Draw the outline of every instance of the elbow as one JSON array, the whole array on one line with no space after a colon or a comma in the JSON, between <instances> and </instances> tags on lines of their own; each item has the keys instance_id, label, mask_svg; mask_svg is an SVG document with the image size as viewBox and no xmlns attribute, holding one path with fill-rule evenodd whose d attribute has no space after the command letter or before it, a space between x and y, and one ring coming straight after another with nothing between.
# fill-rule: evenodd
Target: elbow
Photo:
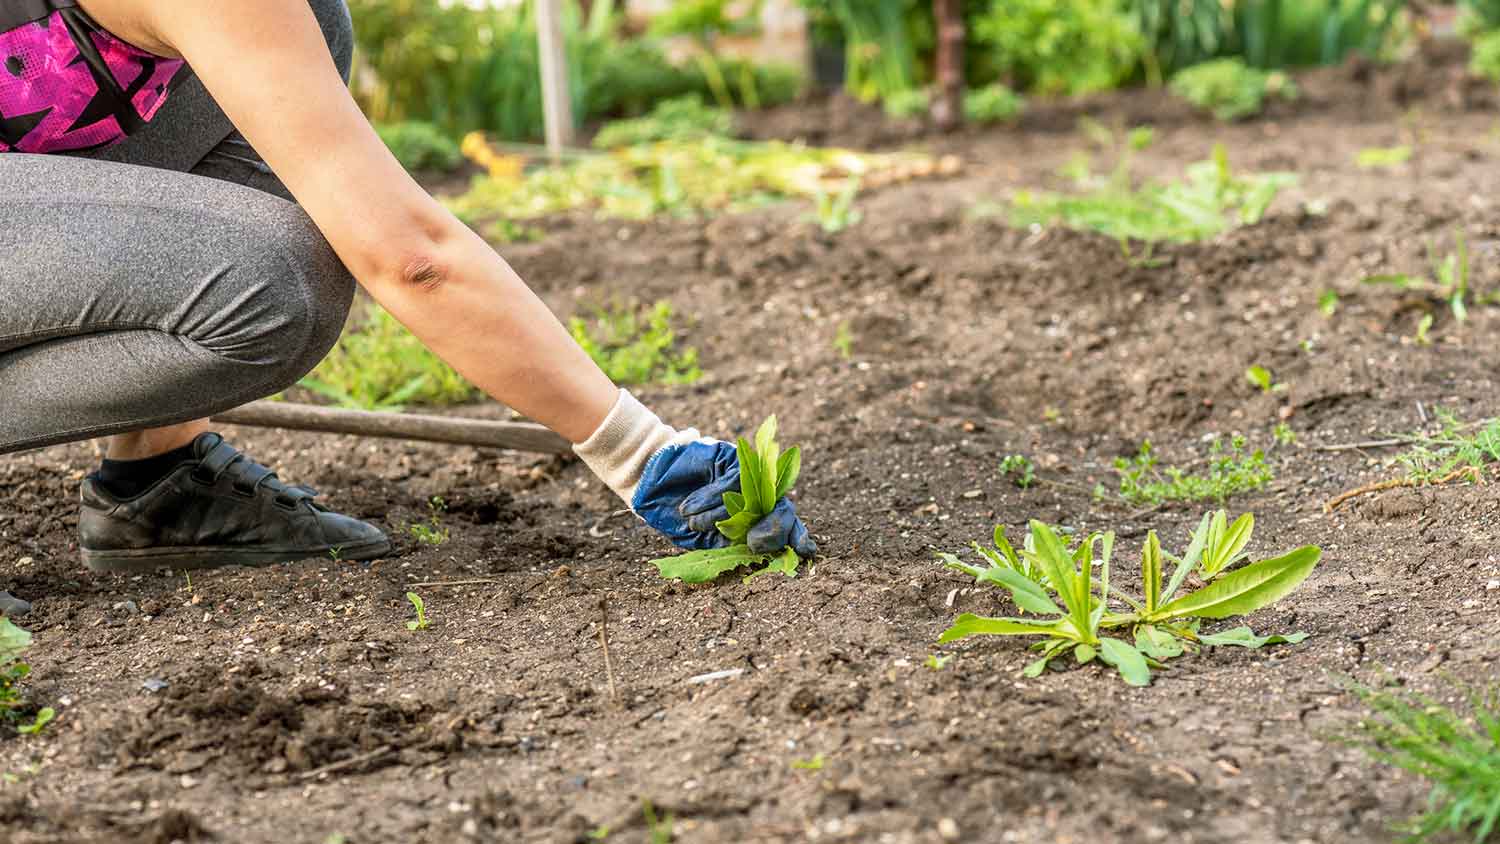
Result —
<instances>
[{"instance_id":1,"label":"elbow","mask_svg":"<svg viewBox=\"0 0 1500 844\"><path fill-rule=\"evenodd\" d=\"M361 278L367 288L379 299L384 292L399 296L427 294L447 286L457 274L454 254L458 246L456 233L447 226L418 223L399 227L399 231L371 242L364 261L365 274Z\"/></svg>"},{"instance_id":2,"label":"elbow","mask_svg":"<svg viewBox=\"0 0 1500 844\"><path fill-rule=\"evenodd\" d=\"M403 290L413 290L417 292L430 292L444 285L451 274L449 267L438 258L436 249L418 251L407 258L396 273L395 283Z\"/></svg>"}]
</instances>

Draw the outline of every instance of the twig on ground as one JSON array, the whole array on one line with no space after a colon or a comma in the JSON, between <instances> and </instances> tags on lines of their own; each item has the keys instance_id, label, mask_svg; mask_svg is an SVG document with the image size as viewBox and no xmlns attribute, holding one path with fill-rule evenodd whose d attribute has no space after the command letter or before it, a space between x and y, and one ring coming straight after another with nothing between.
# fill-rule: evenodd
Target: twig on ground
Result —
<instances>
[{"instance_id":1,"label":"twig on ground","mask_svg":"<svg viewBox=\"0 0 1500 844\"><path fill-rule=\"evenodd\" d=\"M322 775L348 769L379 758L394 751L392 745L385 745L368 753L319 767L302 773L296 777L300 780L308 780L316 778Z\"/></svg>"},{"instance_id":2,"label":"twig on ground","mask_svg":"<svg viewBox=\"0 0 1500 844\"><path fill-rule=\"evenodd\" d=\"M436 581L410 583L408 586L412 588L421 587L436 587L459 586L493 584L499 584L503 582L496 579L470 579L466 580Z\"/></svg>"},{"instance_id":3,"label":"twig on ground","mask_svg":"<svg viewBox=\"0 0 1500 844\"><path fill-rule=\"evenodd\" d=\"M1403 446L1411 441L1407 439L1393 439L1375 440L1351 443L1317 446L1315 450L1326 452L1334 452Z\"/></svg>"},{"instance_id":4,"label":"twig on ground","mask_svg":"<svg viewBox=\"0 0 1500 844\"><path fill-rule=\"evenodd\" d=\"M1476 467L1471 466L1462 468L1435 480L1427 481L1410 478L1405 478L1369 484L1343 493L1325 503L1325 513L1330 514L1346 502L1360 496L1401 488L1410 488L1443 485L1464 479L1477 483L1481 483L1481 471Z\"/></svg>"},{"instance_id":5,"label":"twig on ground","mask_svg":"<svg viewBox=\"0 0 1500 844\"><path fill-rule=\"evenodd\" d=\"M600 638L610 695L613 702L618 703L618 693L609 648L607 628L608 616L608 596L606 593L600 600L601 619L600 624Z\"/></svg>"}]
</instances>

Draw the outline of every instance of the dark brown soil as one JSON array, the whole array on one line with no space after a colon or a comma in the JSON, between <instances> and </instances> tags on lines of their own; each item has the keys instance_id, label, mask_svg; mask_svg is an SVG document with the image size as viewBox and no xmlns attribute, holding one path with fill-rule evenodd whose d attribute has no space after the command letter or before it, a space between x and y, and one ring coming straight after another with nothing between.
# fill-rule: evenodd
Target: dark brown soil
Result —
<instances>
[{"instance_id":1,"label":"dark brown soil","mask_svg":"<svg viewBox=\"0 0 1500 844\"><path fill-rule=\"evenodd\" d=\"M798 206L700 222L627 223L558 219L545 240L507 253L561 314L610 298L667 299L687 318L707 376L695 386L638 391L670 420L725 436L747 432L770 411L807 454L798 503L827 554L800 578L688 587L661 582L646 561L668 550L647 528L607 516L616 504L578 463L469 449L232 429L234 441L399 538L399 554L368 565L321 559L267 570L122 577L90 575L75 560L76 484L96 458L88 443L0 459L0 581L37 602L30 697L60 713L42 736L0 741L0 814L8 841L410 841L575 841L606 825L612 841L646 841L642 801L671 816L683 842L1394 842L1389 825L1421 807L1419 784L1372 765L1337 740L1360 711L1345 684L1392 678L1425 690L1498 680L1500 494L1493 485L1414 489L1367 498L1325 516L1322 502L1340 491L1394 474L1379 452L1317 449L1417 427L1439 405L1471 418L1500 414L1492 350L1500 312L1480 308L1462 325L1438 308L1430 346L1412 341L1419 313L1389 291L1359 285L1371 271L1424 270L1426 240L1467 231L1476 285L1500 284L1496 118L1444 93L1444 65L1409 70L1337 69L1306 80L1310 101L1264 120L1224 128L1172 110L1149 91L1104 98L1085 107L1108 123L1155 122L1159 141L1140 158L1143 172L1175 173L1223 140L1238 168L1295 170L1301 178L1264 223L1201 244L1160 249L1161 266L1133 266L1110 239L1084 233L1016 230L970 210L1017 187L1061 185L1057 169L1088 142L1071 128L1082 106L1036 107L1023 126L929 141L966 159L962 178L890 188L861 198L864 222L834 238L813 230ZM1116 529L1128 560L1149 528L1178 545L1200 511L1176 506L1144 514L1090 496L1095 482L1114 483L1111 461L1149 437L1169 463L1202 461L1205 434L1240 432L1262 448L1285 419L1299 444L1271 450L1276 482L1231 506L1258 514L1257 551L1320 543L1327 557L1300 591L1249 620L1257 630L1312 633L1298 646L1192 655L1138 690L1093 667L1021 679L1022 643L981 639L939 649L934 640L958 612L1008 613L1006 602L938 565L932 555L1037 517L1081 530ZM440 547L418 545L405 528L442 495L453 538ZM1402 143L1416 147L1410 163L1384 172L1355 167L1358 149ZM998 475L1000 457L1030 454L1049 483L1022 491ZM1243 379L1248 365L1266 365L1288 390L1263 396ZM432 629L408 632L408 588L426 597ZM603 601L619 698L609 691L600 644ZM1343 294L1333 318L1316 307L1325 289ZM744 674L698 685L688 679L725 668ZM957 655L942 672L922 664L937 651ZM833 344L844 322L853 341L849 360ZM792 766L822 755L820 771Z\"/></svg>"}]
</instances>

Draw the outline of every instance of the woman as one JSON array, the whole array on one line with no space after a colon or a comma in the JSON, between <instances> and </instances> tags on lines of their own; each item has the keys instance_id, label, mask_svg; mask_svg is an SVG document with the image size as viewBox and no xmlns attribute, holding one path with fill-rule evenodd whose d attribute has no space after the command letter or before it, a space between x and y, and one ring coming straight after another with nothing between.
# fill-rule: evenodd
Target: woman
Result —
<instances>
[{"instance_id":1,"label":"woman","mask_svg":"<svg viewBox=\"0 0 1500 844\"><path fill-rule=\"evenodd\" d=\"M355 280L429 347L485 392L568 438L583 461L646 522L683 548L721 546L722 494L739 483L734 447L671 428L608 379L504 261L411 180L374 133L346 90L353 34L344 0L264 0L248 4L203 0L6 0L0 9L0 333L0 453L108 435L107 459L83 484L80 548L90 569L121 572L291 561L337 550L347 560L379 557L391 548L380 530L319 506L311 489L287 484L208 430L208 416L293 385L332 347L347 315ZM807 557L817 549L787 502L752 531L751 547L771 553L790 545Z\"/></svg>"}]
</instances>

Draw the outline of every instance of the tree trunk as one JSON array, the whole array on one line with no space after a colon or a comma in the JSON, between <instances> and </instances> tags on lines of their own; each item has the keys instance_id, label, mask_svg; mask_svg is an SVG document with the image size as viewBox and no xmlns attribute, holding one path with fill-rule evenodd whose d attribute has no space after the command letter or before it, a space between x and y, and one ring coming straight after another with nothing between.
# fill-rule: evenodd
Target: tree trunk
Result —
<instances>
[{"instance_id":1,"label":"tree trunk","mask_svg":"<svg viewBox=\"0 0 1500 844\"><path fill-rule=\"evenodd\" d=\"M960 0L933 0L934 16L937 31L936 80L937 89L932 112L935 124L944 131L954 130L963 122L965 28Z\"/></svg>"}]
</instances>

